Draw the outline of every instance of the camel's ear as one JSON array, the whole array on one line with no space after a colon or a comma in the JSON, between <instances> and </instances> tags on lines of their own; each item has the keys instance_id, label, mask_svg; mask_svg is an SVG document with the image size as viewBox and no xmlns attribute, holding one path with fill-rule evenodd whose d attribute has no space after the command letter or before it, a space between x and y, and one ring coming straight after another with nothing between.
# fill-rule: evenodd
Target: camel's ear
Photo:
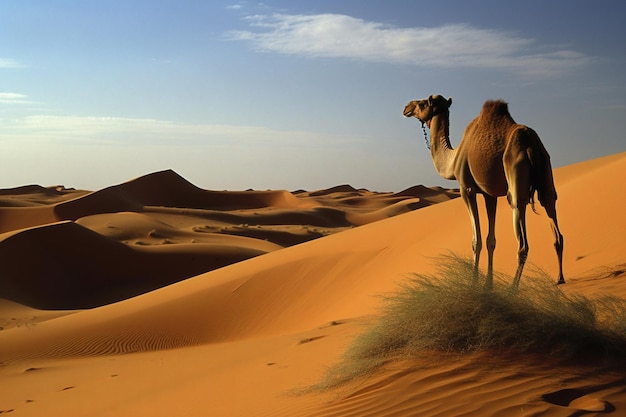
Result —
<instances>
[{"instance_id":1,"label":"camel's ear","mask_svg":"<svg viewBox=\"0 0 626 417\"><path fill-rule=\"evenodd\" d=\"M432 106L433 102L433 97L431 94L428 98L428 102L429 106Z\"/></svg>"},{"instance_id":2,"label":"camel's ear","mask_svg":"<svg viewBox=\"0 0 626 417\"><path fill-rule=\"evenodd\" d=\"M452 97L449 97L448 102L448 107L450 107L452 103Z\"/></svg>"}]
</instances>

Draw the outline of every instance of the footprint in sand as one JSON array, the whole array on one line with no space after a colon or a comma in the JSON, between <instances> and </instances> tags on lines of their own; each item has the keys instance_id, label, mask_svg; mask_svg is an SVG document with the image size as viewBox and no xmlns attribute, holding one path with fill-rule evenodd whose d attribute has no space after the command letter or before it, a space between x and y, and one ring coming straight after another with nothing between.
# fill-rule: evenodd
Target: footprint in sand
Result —
<instances>
[{"instance_id":1,"label":"footprint in sand","mask_svg":"<svg viewBox=\"0 0 626 417\"><path fill-rule=\"evenodd\" d=\"M601 400L585 393L583 390L573 389L565 389L542 395L543 400L549 403L579 411L582 413L571 414L574 416L586 414L587 412L604 413L609 413L615 411L615 406L607 401Z\"/></svg>"}]
</instances>

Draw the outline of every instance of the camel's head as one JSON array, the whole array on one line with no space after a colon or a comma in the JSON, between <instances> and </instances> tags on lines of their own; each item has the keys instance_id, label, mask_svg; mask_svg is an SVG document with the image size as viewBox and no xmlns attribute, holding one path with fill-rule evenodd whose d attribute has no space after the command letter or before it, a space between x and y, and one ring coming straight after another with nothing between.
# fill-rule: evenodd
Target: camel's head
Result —
<instances>
[{"instance_id":1,"label":"camel's head","mask_svg":"<svg viewBox=\"0 0 626 417\"><path fill-rule=\"evenodd\" d=\"M430 95L427 99L410 101L406 106L403 113L404 117L414 117L430 126L430 120L436 115L448 110L448 109L452 103L452 98L446 99L442 96L438 95Z\"/></svg>"}]
</instances>

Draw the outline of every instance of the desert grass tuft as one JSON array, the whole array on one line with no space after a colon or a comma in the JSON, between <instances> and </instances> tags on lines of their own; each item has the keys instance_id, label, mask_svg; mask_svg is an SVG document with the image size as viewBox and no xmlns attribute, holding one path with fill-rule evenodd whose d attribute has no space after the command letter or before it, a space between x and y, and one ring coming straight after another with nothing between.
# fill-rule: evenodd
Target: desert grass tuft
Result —
<instances>
[{"instance_id":1,"label":"desert grass tuft","mask_svg":"<svg viewBox=\"0 0 626 417\"><path fill-rule=\"evenodd\" d=\"M382 314L364 333L356 338L341 362L329 370L323 386L335 386L372 372L389 361L417 359L425 352L439 351L443 353L488 352L495 354L507 352L527 353L546 357L552 360L565 361L582 357L604 363L623 361L626 356L626 301L616 297L588 298L582 295L567 294L540 270L536 277L524 277L518 291L511 290L512 277L495 275L493 290L484 289L484 276L474 277L473 261L454 255L437 258L438 270L434 275L415 274L408 279L397 293L386 297Z\"/></svg>"}]
</instances>

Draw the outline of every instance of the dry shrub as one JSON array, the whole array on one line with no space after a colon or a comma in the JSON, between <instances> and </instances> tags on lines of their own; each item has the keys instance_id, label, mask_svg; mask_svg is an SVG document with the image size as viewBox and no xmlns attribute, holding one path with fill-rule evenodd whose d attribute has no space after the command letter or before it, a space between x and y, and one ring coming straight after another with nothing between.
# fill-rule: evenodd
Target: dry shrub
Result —
<instances>
[{"instance_id":1,"label":"dry shrub","mask_svg":"<svg viewBox=\"0 0 626 417\"><path fill-rule=\"evenodd\" d=\"M512 277L496 274L492 291L477 283L472 261L455 255L447 255L437 259L438 269L435 275L416 274L404 283L397 293L385 298L384 311L374 324L355 340L346 353L342 362L330 369L324 385L333 386L372 372L388 361L419 358L421 353L436 351L451 353L487 351L494 354L515 352L546 356L553 360L564 361L583 357L587 360L596 360L605 364L625 361L626 355L626 301L616 297L588 298L582 295L565 293L541 270L536 277L523 277L519 290L515 291L511 289ZM478 276L478 283L484 282L484 276Z\"/></svg>"}]
</instances>

